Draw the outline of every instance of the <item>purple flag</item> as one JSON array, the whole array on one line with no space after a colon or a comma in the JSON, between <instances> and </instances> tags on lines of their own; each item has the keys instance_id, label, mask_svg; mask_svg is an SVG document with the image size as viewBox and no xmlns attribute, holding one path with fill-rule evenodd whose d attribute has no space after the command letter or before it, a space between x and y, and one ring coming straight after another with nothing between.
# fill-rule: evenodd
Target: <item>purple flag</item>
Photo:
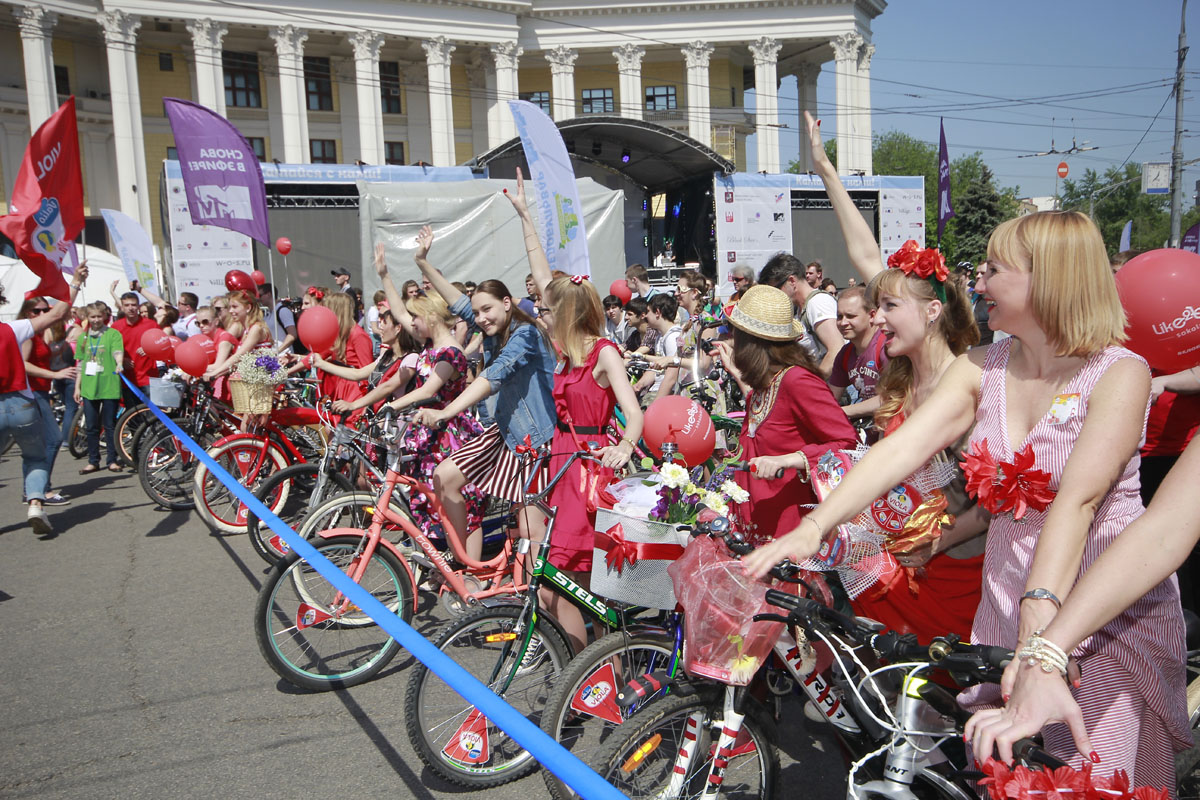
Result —
<instances>
[{"instance_id":1,"label":"purple flag","mask_svg":"<svg viewBox=\"0 0 1200 800\"><path fill-rule=\"evenodd\" d=\"M264 182L259 163L247 141L229 121L207 108L193 102L176 98L163 98L164 106L174 135L192 223L217 226L243 233L270 247Z\"/></svg>"},{"instance_id":2,"label":"purple flag","mask_svg":"<svg viewBox=\"0 0 1200 800\"><path fill-rule=\"evenodd\" d=\"M938 214L937 237L940 242L946 222L951 218L956 216L951 204L950 166L944 128L944 122L939 121L940 134L938 168Z\"/></svg>"},{"instance_id":3,"label":"purple flag","mask_svg":"<svg viewBox=\"0 0 1200 800\"><path fill-rule=\"evenodd\" d=\"M1181 249L1194 253L1200 253L1200 222L1189 228L1183 236L1181 244Z\"/></svg>"}]
</instances>

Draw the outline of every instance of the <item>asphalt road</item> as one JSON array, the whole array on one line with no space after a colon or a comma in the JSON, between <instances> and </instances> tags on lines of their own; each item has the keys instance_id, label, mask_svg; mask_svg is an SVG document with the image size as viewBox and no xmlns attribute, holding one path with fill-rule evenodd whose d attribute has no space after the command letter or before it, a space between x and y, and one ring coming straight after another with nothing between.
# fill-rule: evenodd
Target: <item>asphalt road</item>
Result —
<instances>
[{"instance_id":1,"label":"asphalt road","mask_svg":"<svg viewBox=\"0 0 1200 800\"><path fill-rule=\"evenodd\" d=\"M472 793L445 784L428 772L409 746L402 701L410 659L401 655L375 681L346 691L306 694L279 680L260 656L253 638L252 611L265 567L243 536L214 536L192 512L166 512L150 504L133 474L78 476L82 464L63 450L55 470L56 485L74 501L50 512L57 534L41 540L25 524L19 457L0 458L0 494L7 509L0 531L0 797L74 798L357 797L447 798ZM833 739L820 731L808 736L799 704L791 702L781 732L783 797L802 787L807 800L834 800L845 796L845 767ZM491 800L526 800L548 796L538 774L489 792ZM426 632L438 624L436 604L426 602L414 622Z\"/></svg>"}]
</instances>

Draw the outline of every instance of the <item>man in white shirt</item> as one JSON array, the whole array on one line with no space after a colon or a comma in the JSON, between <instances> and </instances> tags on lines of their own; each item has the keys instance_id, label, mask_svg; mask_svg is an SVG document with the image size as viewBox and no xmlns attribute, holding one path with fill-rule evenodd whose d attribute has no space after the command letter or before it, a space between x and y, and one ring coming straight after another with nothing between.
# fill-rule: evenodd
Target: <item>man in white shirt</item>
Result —
<instances>
[{"instance_id":1,"label":"man in white shirt","mask_svg":"<svg viewBox=\"0 0 1200 800\"><path fill-rule=\"evenodd\" d=\"M770 259L760 272L759 283L769 285L782 290L792 299L798 317L802 322L806 333L799 342L818 364L818 369L827 380L831 374L837 355L845 341L836 328L837 302L831 294L814 288L807 282L805 265L793 255L788 253L778 253Z\"/></svg>"},{"instance_id":2,"label":"man in white shirt","mask_svg":"<svg viewBox=\"0 0 1200 800\"><path fill-rule=\"evenodd\" d=\"M178 309L180 317L175 325L176 335L185 340L190 336L196 335L201 332L195 318L198 305L198 298L196 294L189 292L182 292L179 296Z\"/></svg>"},{"instance_id":3,"label":"man in white shirt","mask_svg":"<svg viewBox=\"0 0 1200 800\"><path fill-rule=\"evenodd\" d=\"M659 294L649 300L646 320L660 335L655 347L654 355L646 357L657 369L647 371L634 386L636 391L648 390L643 397L643 404L648 405L657 399L675 393L676 388L690 382L690 372L683 367L681 358L682 328L674 323L678 303L673 295Z\"/></svg>"},{"instance_id":4,"label":"man in white shirt","mask_svg":"<svg viewBox=\"0 0 1200 800\"><path fill-rule=\"evenodd\" d=\"M295 317L292 311L285 305L276 306L274 287L269 283L264 283L259 289L259 302L263 305L264 320L270 331L279 353L286 353L291 352L291 344L297 340L297 333Z\"/></svg>"}]
</instances>

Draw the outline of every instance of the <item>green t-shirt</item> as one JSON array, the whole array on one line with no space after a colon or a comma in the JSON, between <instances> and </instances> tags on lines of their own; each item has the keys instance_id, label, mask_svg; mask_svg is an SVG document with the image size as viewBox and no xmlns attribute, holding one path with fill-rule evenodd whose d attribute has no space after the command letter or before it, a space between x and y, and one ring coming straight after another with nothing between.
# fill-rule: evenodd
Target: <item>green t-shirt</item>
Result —
<instances>
[{"instance_id":1,"label":"green t-shirt","mask_svg":"<svg viewBox=\"0 0 1200 800\"><path fill-rule=\"evenodd\" d=\"M121 381L116 369L115 353L123 351L123 342L121 334L108 326L100 334L95 334L90 331L76 340L76 359L79 364L79 377L80 393L83 398L94 400L107 399L119 399L121 395ZM89 368L89 364L97 364L100 366Z\"/></svg>"}]
</instances>

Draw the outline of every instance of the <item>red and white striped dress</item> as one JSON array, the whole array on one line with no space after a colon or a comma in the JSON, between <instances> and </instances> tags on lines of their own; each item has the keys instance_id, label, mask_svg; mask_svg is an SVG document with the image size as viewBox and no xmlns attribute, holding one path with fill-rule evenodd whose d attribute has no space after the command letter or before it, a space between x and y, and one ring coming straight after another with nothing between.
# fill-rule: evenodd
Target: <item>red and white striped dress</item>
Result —
<instances>
[{"instance_id":1,"label":"red and white striped dress","mask_svg":"<svg viewBox=\"0 0 1200 800\"><path fill-rule=\"evenodd\" d=\"M1095 766L1097 775L1125 769L1136 785L1175 788L1173 751L1191 745L1185 695L1184 634L1177 583L1174 575L1157 586L1072 651L1082 670L1082 687L1075 691L1091 740L1103 762ZM983 593L971 633L975 642L1014 648L1017 644L1020 599L1047 512L1028 511L1020 522L1009 512L993 517L989 527L983 571ZM1106 370L1122 358L1141 358L1127 349L1113 346L1089 358L1063 391L1057 410L1038 421L1018 450L1032 444L1037 469L1051 473L1051 485L1056 491L1065 466L1086 419L1089 396ZM986 437L991 454L998 460L1014 460L1006 422L1006 374L1012 339L991 345L983 367L977 422L970 439L973 448ZM1135 453L1100 505L1089 530L1080 568L1081 575L1126 526L1144 512L1139 495L1140 457ZM1065 724L1052 724L1044 730L1045 743L1052 753L1078 767L1083 763ZM972 689L961 699L974 708L999 704L997 685Z\"/></svg>"}]
</instances>

